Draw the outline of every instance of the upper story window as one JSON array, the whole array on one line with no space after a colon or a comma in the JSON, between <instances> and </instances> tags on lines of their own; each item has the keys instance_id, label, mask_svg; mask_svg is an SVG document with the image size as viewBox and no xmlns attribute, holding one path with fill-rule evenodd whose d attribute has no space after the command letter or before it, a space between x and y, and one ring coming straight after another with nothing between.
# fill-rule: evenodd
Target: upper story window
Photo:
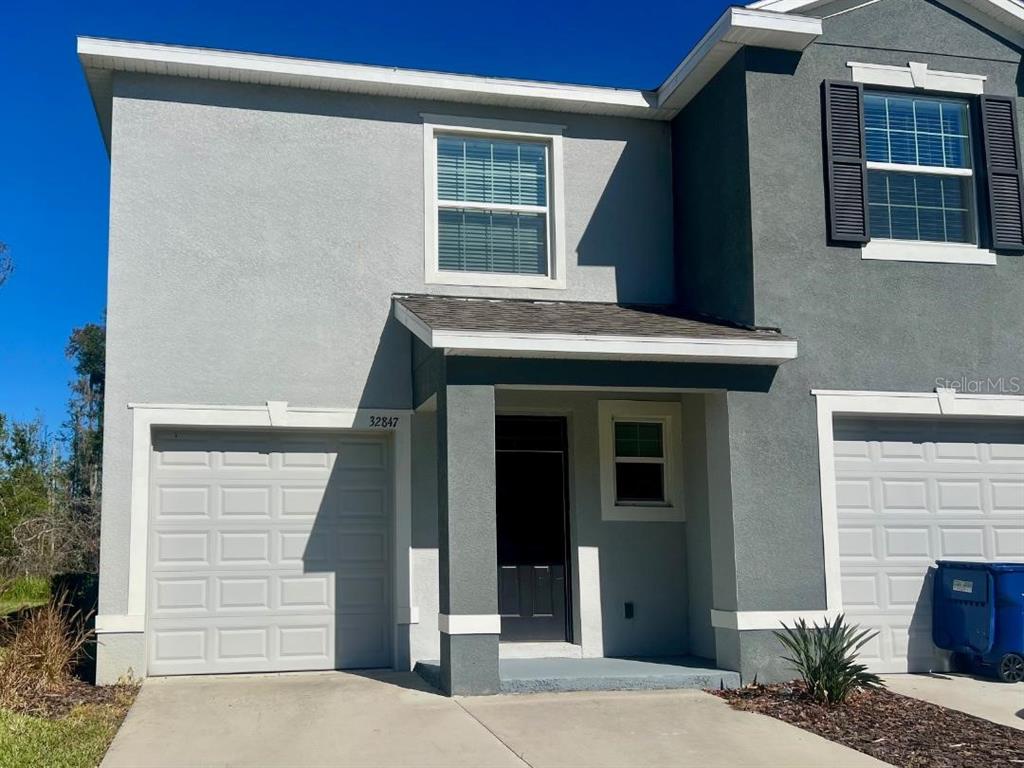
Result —
<instances>
[{"instance_id":1,"label":"upper story window","mask_svg":"<svg viewBox=\"0 0 1024 768\"><path fill-rule=\"evenodd\" d=\"M442 122L425 122L426 216L426 279L427 283L543 288L564 287L564 252L561 216L561 138L557 127L454 118L433 118Z\"/></svg>"},{"instance_id":2,"label":"upper story window","mask_svg":"<svg viewBox=\"0 0 1024 768\"><path fill-rule=\"evenodd\" d=\"M865 91L864 98L865 145L867 164L870 233L873 238L954 243L976 243L975 200L968 101L962 100Z\"/></svg>"},{"instance_id":3,"label":"upper story window","mask_svg":"<svg viewBox=\"0 0 1024 768\"><path fill-rule=\"evenodd\" d=\"M436 137L437 173L438 268L443 271L538 275L548 275L548 146L542 143L442 134Z\"/></svg>"}]
</instances>

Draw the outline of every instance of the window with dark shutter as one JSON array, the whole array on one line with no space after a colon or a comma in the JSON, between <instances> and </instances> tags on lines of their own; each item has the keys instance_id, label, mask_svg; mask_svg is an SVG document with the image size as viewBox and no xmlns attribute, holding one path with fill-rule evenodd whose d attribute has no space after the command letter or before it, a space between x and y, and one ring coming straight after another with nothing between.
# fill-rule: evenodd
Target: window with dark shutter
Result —
<instances>
[{"instance_id":1,"label":"window with dark shutter","mask_svg":"<svg viewBox=\"0 0 1024 768\"><path fill-rule=\"evenodd\" d=\"M992 246L998 250L1024 250L1024 192L1022 192L1021 163L1017 133L1015 104L1013 98L982 96L980 100L984 150L986 163L989 209L991 222Z\"/></svg>"},{"instance_id":2,"label":"window with dark shutter","mask_svg":"<svg viewBox=\"0 0 1024 768\"><path fill-rule=\"evenodd\" d=\"M870 239L868 218L866 161L864 144L863 91L861 84L844 81L824 81L824 121L828 179L829 237L835 243L867 243Z\"/></svg>"}]
</instances>

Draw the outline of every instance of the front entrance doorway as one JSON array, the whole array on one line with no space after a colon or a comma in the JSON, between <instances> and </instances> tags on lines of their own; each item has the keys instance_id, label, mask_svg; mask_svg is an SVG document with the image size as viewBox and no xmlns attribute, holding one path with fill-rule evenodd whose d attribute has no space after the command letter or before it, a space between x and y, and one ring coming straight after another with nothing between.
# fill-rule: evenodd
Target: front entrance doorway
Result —
<instances>
[{"instance_id":1,"label":"front entrance doorway","mask_svg":"<svg viewBox=\"0 0 1024 768\"><path fill-rule=\"evenodd\" d=\"M569 630L568 527L568 461L566 420L560 417L498 416L496 420L496 462L498 583L502 641L571 641Z\"/></svg>"}]
</instances>

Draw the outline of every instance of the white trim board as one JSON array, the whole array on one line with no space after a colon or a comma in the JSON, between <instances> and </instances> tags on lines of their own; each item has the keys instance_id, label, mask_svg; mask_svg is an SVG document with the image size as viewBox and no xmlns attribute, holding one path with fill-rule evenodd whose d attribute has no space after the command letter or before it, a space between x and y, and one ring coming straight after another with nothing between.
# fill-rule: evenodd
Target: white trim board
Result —
<instances>
[{"instance_id":1,"label":"white trim board","mask_svg":"<svg viewBox=\"0 0 1024 768\"><path fill-rule=\"evenodd\" d=\"M826 620L831 621L837 617L840 612L834 610L816 611L735 611L711 609L711 623L713 627L737 630L741 631L770 629L779 631L783 624L792 628L801 619L809 625L815 624L822 625Z\"/></svg>"},{"instance_id":2,"label":"white trim board","mask_svg":"<svg viewBox=\"0 0 1024 768\"><path fill-rule=\"evenodd\" d=\"M852 71L852 78L854 82L871 85L974 95L984 94L985 75L934 70L930 70L927 63L919 62L910 62L905 66L898 66L848 61L847 65Z\"/></svg>"},{"instance_id":3,"label":"white trim board","mask_svg":"<svg viewBox=\"0 0 1024 768\"><path fill-rule=\"evenodd\" d=\"M149 509L149 492L153 429L163 427L192 427L322 429L349 429L372 433L388 433L392 435L395 530L394 539L394 579L395 633L398 625L418 621L418 609L410 604L412 592L411 555L411 411L396 409L362 409L291 407L285 401L269 401L264 405L213 405L129 403L133 422L128 570L128 609L125 615L106 614L97 617L98 632L142 632L145 626ZM395 663L397 667L398 643L394 643Z\"/></svg>"},{"instance_id":4,"label":"white trim board","mask_svg":"<svg viewBox=\"0 0 1024 768\"><path fill-rule=\"evenodd\" d=\"M734 339L643 336L493 332L434 329L408 309L396 301L394 305L394 316L428 347L444 349L447 355L597 359L678 359L695 362L719 361L742 364L778 365L797 357L797 341L788 339Z\"/></svg>"},{"instance_id":5,"label":"white trim board","mask_svg":"<svg viewBox=\"0 0 1024 768\"><path fill-rule=\"evenodd\" d=\"M869 260L974 265L997 265L997 257L996 252L971 244L873 239L861 247L861 259Z\"/></svg>"},{"instance_id":6,"label":"white trim board","mask_svg":"<svg viewBox=\"0 0 1024 768\"><path fill-rule=\"evenodd\" d=\"M460 614L451 614L438 613L438 628L440 632L450 635L469 635L490 634L499 635L501 631L501 617L496 614L476 614L472 615Z\"/></svg>"}]
</instances>

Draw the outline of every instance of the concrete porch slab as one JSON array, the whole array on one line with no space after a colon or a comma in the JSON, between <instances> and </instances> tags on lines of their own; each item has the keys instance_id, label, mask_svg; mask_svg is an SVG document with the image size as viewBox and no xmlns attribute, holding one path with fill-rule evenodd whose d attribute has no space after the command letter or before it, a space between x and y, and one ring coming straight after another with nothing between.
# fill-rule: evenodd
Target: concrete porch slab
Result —
<instances>
[{"instance_id":1,"label":"concrete porch slab","mask_svg":"<svg viewBox=\"0 0 1024 768\"><path fill-rule=\"evenodd\" d=\"M502 693L692 689L739 687L740 681L738 672L716 669L710 660L697 657L675 657L639 659L615 658L570 658L500 659L499 670ZM416 664L416 671L431 685L440 687L440 662L427 661Z\"/></svg>"}]
</instances>

